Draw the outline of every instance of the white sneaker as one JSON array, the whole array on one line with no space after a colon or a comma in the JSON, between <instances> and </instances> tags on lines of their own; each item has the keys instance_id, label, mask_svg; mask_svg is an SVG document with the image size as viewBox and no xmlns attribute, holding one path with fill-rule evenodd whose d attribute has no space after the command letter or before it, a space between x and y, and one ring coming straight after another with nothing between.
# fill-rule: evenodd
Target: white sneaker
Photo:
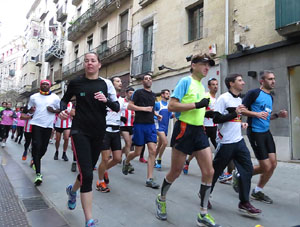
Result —
<instances>
[{"instance_id":1,"label":"white sneaker","mask_svg":"<svg viewBox=\"0 0 300 227\"><path fill-rule=\"evenodd\" d=\"M4 142L2 142L2 147L5 147L6 145L6 143Z\"/></svg>"},{"instance_id":2,"label":"white sneaker","mask_svg":"<svg viewBox=\"0 0 300 227\"><path fill-rule=\"evenodd\" d=\"M51 138L49 141L49 144L53 144L53 140Z\"/></svg>"}]
</instances>

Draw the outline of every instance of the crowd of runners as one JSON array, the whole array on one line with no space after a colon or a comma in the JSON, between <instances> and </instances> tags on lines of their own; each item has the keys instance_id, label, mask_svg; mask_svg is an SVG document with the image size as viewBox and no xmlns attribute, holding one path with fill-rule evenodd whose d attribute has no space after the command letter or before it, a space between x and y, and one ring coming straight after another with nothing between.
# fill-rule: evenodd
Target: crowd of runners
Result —
<instances>
[{"instance_id":1,"label":"crowd of runners","mask_svg":"<svg viewBox=\"0 0 300 227\"><path fill-rule=\"evenodd\" d=\"M181 173L188 174L190 161L195 158L201 171L200 187L198 194L200 201L200 211L197 216L197 225L202 226L215 227L220 226L208 212L213 205L209 200L217 181L224 183L232 182L233 189L239 194L238 210L252 217L263 213L250 203L249 197L270 204L274 201L262 190L271 177L276 167L276 150L274 141L269 128L270 120L287 117L287 110L272 111L273 101L272 91L275 85L275 76L273 72L265 70L260 73L258 88L245 92L243 88L245 83L241 74L226 75L225 82L228 91L217 97L219 81L215 78L208 79L208 93L201 82L215 63L208 54L194 55L191 60L190 75L180 79L175 88L162 89L158 102L156 94L152 92L152 77L149 73L142 77L142 89L135 90L131 87L126 88L125 97L121 97L122 81L120 77L105 79L99 76L101 64L97 53L87 53L84 57L85 74L69 82L67 90L61 99L50 90L51 83L48 79L40 81L40 91L30 96L27 106L12 110L12 102L3 102L0 108L0 135L3 149L10 132L15 142L20 144L24 133L25 140L22 160L26 160L30 152L30 166L37 172L33 183L38 187L43 181L41 161L46 152L51 136L55 133L55 147L54 160L58 160L60 156L65 162L69 160L66 153L70 140L73 153L71 171L79 172L74 182L66 187L68 209L72 210L76 208L78 190L80 193L80 198L85 218L85 226L96 226L92 214L92 200L93 170L98 169L98 178L95 184L96 190L106 193L110 192L108 170L121 163L123 175L134 174L134 167L130 162L138 156L141 162L147 163L147 176L144 182L147 187L161 190L155 199L156 218L167 221L167 211L166 207L168 190ZM171 118L175 123L170 142L172 148L171 165L161 184L153 179L154 169L160 170L163 166L162 157L168 142L168 130ZM247 136L258 162L258 166L253 166L249 151L242 135L242 130L246 130ZM260 174L259 183L250 191L252 175ZM61 155L59 150L61 138L64 141ZM144 159L145 146L147 147L148 159ZM241 99L242 92L247 94ZM124 141L122 148L121 137ZM100 155L101 159L96 167ZM169 89L173 90L172 95Z\"/></svg>"}]
</instances>

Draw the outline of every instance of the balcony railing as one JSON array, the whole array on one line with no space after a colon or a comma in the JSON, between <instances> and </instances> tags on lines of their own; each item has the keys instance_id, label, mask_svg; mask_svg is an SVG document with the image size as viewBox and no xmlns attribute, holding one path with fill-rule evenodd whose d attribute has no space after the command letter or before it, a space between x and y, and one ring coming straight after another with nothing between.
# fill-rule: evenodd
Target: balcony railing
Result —
<instances>
[{"instance_id":1,"label":"balcony railing","mask_svg":"<svg viewBox=\"0 0 300 227\"><path fill-rule=\"evenodd\" d=\"M54 60L56 59L54 58L62 59L64 56L65 52L62 45L61 44L58 40L54 40L52 46L46 51L45 56L45 62L50 62Z\"/></svg>"},{"instance_id":2,"label":"balcony railing","mask_svg":"<svg viewBox=\"0 0 300 227\"><path fill-rule=\"evenodd\" d=\"M69 22L71 23L71 25L68 29L68 40L73 42L80 38L83 35L99 21L103 20L106 17L112 13L110 12L112 12L117 9L116 4L115 5L116 0L99 0L92 4L91 6L88 10L77 19L73 22Z\"/></svg>"},{"instance_id":3,"label":"balcony railing","mask_svg":"<svg viewBox=\"0 0 300 227\"><path fill-rule=\"evenodd\" d=\"M64 80L72 76L79 75L84 73L84 55L81 56L72 62L67 65L63 67L62 74L62 80Z\"/></svg>"},{"instance_id":4,"label":"balcony railing","mask_svg":"<svg viewBox=\"0 0 300 227\"><path fill-rule=\"evenodd\" d=\"M127 30L122 32L108 41L104 41L97 47L92 51L99 53L98 54L100 59L103 66L109 64L125 57L129 55L131 51L131 34L129 30Z\"/></svg>"},{"instance_id":5,"label":"balcony railing","mask_svg":"<svg viewBox=\"0 0 300 227\"><path fill-rule=\"evenodd\" d=\"M141 7L145 7L155 1L156 0L139 0L139 4Z\"/></svg>"},{"instance_id":6,"label":"balcony railing","mask_svg":"<svg viewBox=\"0 0 300 227\"><path fill-rule=\"evenodd\" d=\"M131 68L131 72L132 76L136 76L147 73L152 71L152 57L154 52L153 51L149 51L140 55L133 57Z\"/></svg>"},{"instance_id":7,"label":"balcony railing","mask_svg":"<svg viewBox=\"0 0 300 227\"><path fill-rule=\"evenodd\" d=\"M65 6L61 6L56 13L57 17L57 21L60 22L64 22L66 20L67 16L66 8Z\"/></svg>"}]
</instances>

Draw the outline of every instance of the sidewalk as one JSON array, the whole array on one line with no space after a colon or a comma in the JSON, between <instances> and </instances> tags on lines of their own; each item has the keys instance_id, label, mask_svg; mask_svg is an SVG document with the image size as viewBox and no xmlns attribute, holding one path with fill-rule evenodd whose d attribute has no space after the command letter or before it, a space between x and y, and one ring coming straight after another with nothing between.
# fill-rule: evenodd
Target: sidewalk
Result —
<instances>
[{"instance_id":1,"label":"sidewalk","mask_svg":"<svg viewBox=\"0 0 300 227\"><path fill-rule=\"evenodd\" d=\"M196 218L199 211L199 199L197 195L201 181L200 171L195 160L191 161L189 175L182 175L170 188L167 201L168 221L160 221L155 218L155 197L161 191L145 187L146 173L146 165L135 160L132 163L135 169L135 174L124 176L121 172L121 164L109 170L111 193L102 193L95 190L95 181L97 177L97 171L94 172L93 199L93 217L99 220L98 226L107 227L131 226L142 227L155 226L170 227L196 226ZM265 188L265 192L275 201L270 205L255 201L251 201L256 207L262 209L263 213L260 217L255 219L242 216L237 210L238 196L233 190L231 186L217 183L211 200L213 208L210 212L217 222L224 227L253 227L259 224L265 227L289 227L300 224L300 164L286 163L278 163L278 166L271 180ZM50 144L47 152L42 161L43 184L37 189L50 207L55 208L72 227L83 227L85 222L79 197L76 209L72 212L66 208L67 197L65 191L65 187L74 181L77 174L70 171L72 161L64 162L61 158L61 151L57 162L52 159L55 151L54 145ZM32 185L35 174L29 167L29 160L23 162L21 158L23 147L9 140L5 149L29 179ZM165 152L162 163L163 167L161 171L153 170L157 181L161 183L169 168L171 152L169 147ZM254 176L252 182L252 188L256 185L258 177ZM68 158L72 160L72 152L68 149ZM0 153L4 150L0 147Z\"/></svg>"}]
</instances>

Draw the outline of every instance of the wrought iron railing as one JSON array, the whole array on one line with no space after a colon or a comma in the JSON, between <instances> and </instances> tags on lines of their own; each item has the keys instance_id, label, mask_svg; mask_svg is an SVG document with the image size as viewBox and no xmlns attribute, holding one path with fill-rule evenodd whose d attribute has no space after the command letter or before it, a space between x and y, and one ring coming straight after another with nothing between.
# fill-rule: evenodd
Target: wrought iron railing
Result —
<instances>
[{"instance_id":1,"label":"wrought iron railing","mask_svg":"<svg viewBox=\"0 0 300 227\"><path fill-rule=\"evenodd\" d=\"M66 8L64 5L62 6L58 9L56 13L57 17L57 21L60 22L62 22L66 20L67 16L67 13Z\"/></svg>"},{"instance_id":2,"label":"wrought iron railing","mask_svg":"<svg viewBox=\"0 0 300 227\"><path fill-rule=\"evenodd\" d=\"M84 69L84 55L81 56L70 63L68 65L64 66L63 67L62 79L63 79L74 74L75 73L80 71Z\"/></svg>"},{"instance_id":3,"label":"wrought iron railing","mask_svg":"<svg viewBox=\"0 0 300 227\"><path fill-rule=\"evenodd\" d=\"M135 56L133 57L131 67L131 72L132 76L136 76L147 73L152 71L152 57L154 52L153 51L149 51L137 56Z\"/></svg>"}]
</instances>

